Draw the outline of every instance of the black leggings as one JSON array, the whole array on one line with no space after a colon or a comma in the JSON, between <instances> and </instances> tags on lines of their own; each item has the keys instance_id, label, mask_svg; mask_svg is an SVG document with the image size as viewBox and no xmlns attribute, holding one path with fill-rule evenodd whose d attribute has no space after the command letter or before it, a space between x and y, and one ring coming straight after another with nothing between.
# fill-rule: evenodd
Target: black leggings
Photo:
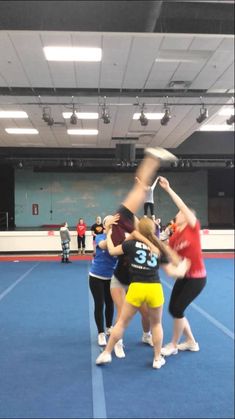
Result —
<instances>
[{"instance_id":1,"label":"black leggings","mask_svg":"<svg viewBox=\"0 0 235 419\"><path fill-rule=\"evenodd\" d=\"M114 310L114 306L110 291L110 284L111 280L103 280L89 274L89 286L94 299L94 313L96 325L99 333L104 332L104 315L103 317L104 303L105 305L105 319L107 328L111 327L113 318Z\"/></svg>"},{"instance_id":2,"label":"black leggings","mask_svg":"<svg viewBox=\"0 0 235 419\"><path fill-rule=\"evenodd\" d=\"M184 317L184 311L189 305L200 293L206 284L206 277L202 278L185 278L176 280L171 294L169 305L169 311L173 318L179 318L179 319Z\"/></svg>"},{"instance_id":3,"label":"black leggings","mask_svg":"<svg viewBox=\"0 0 235 419\"><path fill-rule=\"evenodd\" d=\"M81 237L79 236L77 236L78 249L80 249L82 246L82 249L85 249L85 235Z\"/></svg>"},{"instance_id":4,"label":"black leggings","mask_svg":"<svg viewBox=\"0 0 235 419\"><path fill-rule=\"evenodd\" d=\"M151 217L153 214L154 216L154 204L150 202L145 202L144 205L144 215L147 215L148 211L148 207L150 210Z\"/></svg>"}]
</instances>

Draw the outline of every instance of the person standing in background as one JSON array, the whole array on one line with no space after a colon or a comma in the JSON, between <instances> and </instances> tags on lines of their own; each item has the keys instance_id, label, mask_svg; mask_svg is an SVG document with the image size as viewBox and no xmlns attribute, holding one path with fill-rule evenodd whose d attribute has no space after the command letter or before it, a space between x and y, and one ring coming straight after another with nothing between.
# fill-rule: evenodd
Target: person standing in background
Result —
<instances>
[{"instance_id":1,"label":"person standing in background","mask_svg":"<svg viewBox=\"0 0 235 419\"><path fill-rule=\"evenodd\" d=\"M62 250L62 254L61 263L71 263L71 261L69 261L70 245L71 238L70 235L67 222L66 222L61 226L60 230L60 234Z\"/></svg>"},{"instance_id":2,"label":"person standing in background","mask_svg":"<svg viewBox=\"0 0 235 419\"><path fill-rule=\"evenodd\" d=\"M104 230L104 225L103 227L102 221L100 216L97 216L96 218L96 222L91 226L91 230L93 237L93 245L94 253L95 255L96 241L96 236L100 234L103 234Z\"/></svg>"},{"instance_id":3,"label":"person standing in background","mask_svg":"<svg viewBox=\"0 0 235 419\"><path fill-rule=\"evenodd\" d=\"M149 207L152 219L155 219L154 212L154 199L153 195L155 187L158 181L158 178L156 178L156 179L152 185L153 186L148 186L146 190L146 195L144 203L144 216L147 217L148 209Z\"/></svg>"},{"instance_id":4,"label":"person standing in background","mask_svg":"<svg viewBox=\"0 0 235 419\"><path fill-rule=\"evenodd\" d=\"M80 218L78 223L76 227L77 233L78 252L80 254L85 254L85 235L87 227L86 222L85 224L83 218Z\"/></svg>"}]
</instances>

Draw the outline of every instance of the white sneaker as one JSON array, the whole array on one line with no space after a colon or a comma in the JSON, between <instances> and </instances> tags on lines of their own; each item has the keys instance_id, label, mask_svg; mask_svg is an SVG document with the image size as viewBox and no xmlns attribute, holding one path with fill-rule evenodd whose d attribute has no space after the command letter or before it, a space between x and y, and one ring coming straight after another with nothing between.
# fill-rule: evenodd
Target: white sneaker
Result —
<instances>
[{"instance_id":1,"label":"white sneaker","mask_svg":"<svg viewBox=\"0 0 235 419\"><path fill-rule=\"evenodd\" d=\"M142 342L148 344L152 347L153 347L153 344L152 337L151 333L146 333L144 332L142 336Z\"/></svg>"},{"instance_id":2,"label":"white sneaker","mask_svg":"<svg viewBox=\"0 0 235 419\"><path fill-rule=\"evenodd\" d=\"M191 351L196 352L200 350L199 345L197 342L192 342L187 341L183 342L177 345L178 350L184 351L188 350Z\"/></svg>"},{"instance_id":3,"label":"white sneaker","mask_svg":"<svg viewBox=\"0 0 235 419\"><path fill-rule=\"evenodd\" d=\"M115 344L114 349L114 351L117 358L125 358L125 353L123 349L124 345L123 344L123 340L121 339Z\"/></svg>"},{"instance_id":4,"label":"white sneaker","mask_svg":"<svg viewBox=\"0 0 235 419\"><path fill-rule=\"evenodd\" d=\"M168 344L164 346L161 350L161 354L164 356L168 356L175 355L178 353L178 348L173 346L173 344L172 343L168 343Z\"/></svg>"},{"instance_id":5,"label":"white sneaker","mask_svg":"<svg viewBox=\"0 0 235 419\"><path fill-rule=\"evenodd\" d=\"M101 346L106 346L107 343L105 333L99 333L98 336L98 345Z\"/></svg>"},{"instance_id":6,"label":"white sneaker","mask_svg":"<svg viewBox=\"0 0 235 419\"><path fill-rule=\"evenodd\" d=\"M111 354L104 351L97 357L96 361L96 365L99 365L109 363L112 361L112 357Z\"/></svg>"},{"instance_id":7,"label":"white sneaker","mask_svg":"<svg viewBox=\"0 0 235 419\"><path fill-rule=\"evenodd\" d=\"M105 333L107 336L110 336L113 328L113 326L112 326L108 328L106 328Z\"/></svg>"},{"instance_id":8,"label":"white sneaker","mask_svg":"<svg viewBox=\"0 0 235 419\"><path fill-rule=\"evenodd\" d=\"M146 148L144 152L146 154L144 155L149 155L152 157L159 159L163 161L167 161L171 162L178 161L178 158L167 150L163 148L159 147L154 147L156 148Z\"/></svg>"},{"instance_id":9,"label":"white sneaker","mask_svg":"<svg viewBox=\"0 0 235 419\"><path fill-rule=\"evenodd\" d=\"M160 358L156 360L155 358L153 361L153 368L158 369L159 369L164 365L165 365L166 362L164 358L161 356Z\"/></svg>"}]
</instances>

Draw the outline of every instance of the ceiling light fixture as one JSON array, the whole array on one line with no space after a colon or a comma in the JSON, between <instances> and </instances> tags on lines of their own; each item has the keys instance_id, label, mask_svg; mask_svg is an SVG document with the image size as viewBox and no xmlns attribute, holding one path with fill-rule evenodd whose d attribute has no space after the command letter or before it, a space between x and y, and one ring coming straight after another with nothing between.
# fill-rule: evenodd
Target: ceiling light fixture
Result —
<instances>
[{"instance_id":1,"label":"ceiling light fixture","mask_svg":"<svg viewBox=\"0 0 235 419\"><path fill-rule=\"evenodd\" d=\"M231 127L228 125L224 125L226 124L221 125L215 124L217 125L208 124L206 124L202 126L199 129L199 131L226 131L231 130Z\"/></svg>"},{"instance_id":2,"label":"ceiling light fixture","mask_svg":"<svg viewBox=\"0 0 235 419\"><path fill-rule=\"evenodd\" d=\"M6 128L5 131L9 134L39 134L38 130L37 129L21 128Z\"/></svg>"},{"instance_id":3,"label":"ceiling light fixture","mask_svg":"<svg viewBox=\"0 0 235 419\"><path fill-rule=\"evenodd\" d=\"M14 119L19 118L28 118L28 116L26 112L22 111L0 111L0 118L10 118Z\"/></svg>"},{"instance_id":4,"label":"ceiling light fixture","mask_svg":"<svg viewBox=\"0 0 235 419\"><path fill-rule=\"evenodd\" d=\"M68 129L67 131L68 135L98 135L98 130L96 129Z\"/></svg>"},{"instance_id":5,"label":"ceiling light fixture","mask_svg":"<svg viewBox=\"0 0 235 419\"><path fill-rule=\"evenodd\" d=\"M228 108L230 107L224 107L226 108L222 108L218 113L219 116L227 116L234 115L234 109Z\"/></svg>"},{"instance_id":6,"label":"ceiling light fixture","mask_svg":"<svg viewBox=\"0 0 235 419\"><path fill-rule=\"evenodd\" d=\"M93 62L97 62L101 61L102 56L102 52L101 48L81 47L49 47L49 46L43 48L46 59L46 60L51 61L74 61Z\"/></svg>"}]
</instances>

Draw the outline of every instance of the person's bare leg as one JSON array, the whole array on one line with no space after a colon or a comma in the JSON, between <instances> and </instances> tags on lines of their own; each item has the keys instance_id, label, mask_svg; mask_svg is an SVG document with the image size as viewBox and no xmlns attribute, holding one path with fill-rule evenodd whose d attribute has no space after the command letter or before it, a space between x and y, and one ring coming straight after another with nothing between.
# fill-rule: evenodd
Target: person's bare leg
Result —
<instances>
[{"instance_id":1,"label":"person's bare leg","mask_svg":"<svg viewBox=\"0 0 235 419\"><path fill-rule=\"evenodd\" d=\"M104 352L107 353L111 353L115 345L122 337L126 328L133 317L137 311L137 308L125 301L123 305L122 311L120 317L118 321L113 328L111 333L106 347L105 348Z\"/></svg>"},{"instance_id":2,"label":"person's bare leg","mask_svg":"<svg viewBox=\"0 0 235 419\"><path fill-rule=\"evenodd\" d=\"M146 333L150 332L150 323L149 310L146 304L145 303L138 309L141 315L141 320L142 324L143 332Z\"/></svg>"},{"instance_id":3,"label":"person's bare leg","mask_svg":"<svg viewBox=\"0 0 235 419\"><path fill-rule=\"evenodd\" d=\"M182 336L184 328L185 328L185 317L181 318L176 318L174 319L173 332L172 341L171 341L174 347L177 348L177 345L179 341L181 336Z\"/></svg>"},{"instance_id":4,"label":"person's bare leg","mask_svg":"<svg viewBox=\"0 0 235 419\"><path fill-rule=\"evenodd\" d=\"M184 317L184 328L183 333L186 339L186 341L194 343L196 343L196 341L194 337L189 323L186 317Z\"/></svg>"},{"instance_id":5,"label":"person's bare leg","mask_svg":"<svg viewBox=\"0 0 235 419\"><path fill-rule=\"evenodd\" d=\"M149 308L150 321L151 325L153 343L154 347L154 359L157 360L161 357L161 351L163 339L162 317L163 306L155 308Z\"/></svg>"},{"instance_id":6,"label":"person's bare leg","mask_svg":"<svg viewBox=\"0 0 235 419\"><path fill-rule=\"evenodd\" d=\"M122 308L125 301L125 299L126 293L124 289L120 287L111 287L110 290L111 294L116 310L116 315L115 324L119 320Z\"/></svg>"}]
</instances>

